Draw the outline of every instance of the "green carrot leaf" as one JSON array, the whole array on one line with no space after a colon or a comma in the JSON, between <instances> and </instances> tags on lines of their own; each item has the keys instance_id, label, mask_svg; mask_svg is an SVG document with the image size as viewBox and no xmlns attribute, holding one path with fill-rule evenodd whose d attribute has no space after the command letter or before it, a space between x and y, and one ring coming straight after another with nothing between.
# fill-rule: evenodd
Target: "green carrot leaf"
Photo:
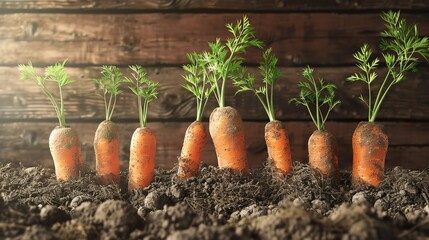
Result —
<instances>
[{"instance_id":1,"label":"green carrot leaf","mask_svg":"<svg viewBox=\"0 0 429 240\"><path fill-rule=\"evenodd\" d=\"M371 83L377 79L378 75L375 71L378 67L378 57L371 61L372 53L367 44L363 45L360 50L353 55L356 61L356 66L362 71L353 75L348 78L349 81L355 81L360 80L366 82L368 87L368 96L366 102L362 96L360 98L368 108L368 121L374 121L380 109L382 102L393 85L397 84L407 79L407 73L417 71L417 67L420 56L427 61L429 54L429 42L427 37L420 37L418 30L417 25L407 25L406 19L400 18L400 12L389 11L384 13L380 16L384 23L386 29L380 33L382 38L380 44L381 54L386 64L388 71L384 76L379 88L374 95ZM372 96L376 96L374 100Z\"/></svg>"},{"instance_id":2,"label":"green carrot leaf","mask_svg":"<svg viewBox=\"0 0 429 240\"><path fill-rule=\"evenodd\" d=\"M238 67L236 74L231 77L233 80L233 85L238 88L236 94L248 91L252 91L261 103L268 116L271 121L275 121L275 115L273 98L274 92L274 84L276 79L280 77L280 72L276 66L278 60L276 56L272 52L271 48L266 50L263 54L263 60L260 64L259 68L261 77L261 86L259 87L255 86L255 76L247 71L245 67Z\"/></svg>"},{"instance_id":3,"label":"green carrot leaf","mask_svg":"<svg viewBox=\"0 0 429 240\"><path fill-rule=\"evenodd\" d=\"M55 110L59 123L60 127L64 127L66 126L64 106L63 87L70 84L74 82L74 81L70 79L65 69L66 60L62 63L57 63L51 66L47 66L44 70L44 75L37 74L31 62L26 65L21 64L17 66L21 75L21 79L28 81L29 80L34 79L44 94L47 96ZM48 81L56 83L58 88L59 96L55 95L52 89L49 88L46 83Z\"/></svg>"},{"instance_id":4,"label":"green carrot leaf","mask_svg":"<svg viewBox=\"0 0 429 240\"><path fill-rule=\"evenodd\" d=\"M247 48L251 46L261 48L263 45L262 41L256 39L253 28L250 23L247 17L243 17L243 19L239 20L234 24L229 23L225 25L227 29L234 37L226 39L223 43L220 39L216 39L216 42L208 44L211 50L211 53L205 52L203 58L207 66L207 70L206 74L211 86L215 86L213 92L218 103L222 108L224 105L224 96L226 80L236 78L240 73L241 66L245 60L239 55L245 53Z\"/></svg>"},{"instance_id":5,"label":"green carrot leaf","mask_svg":"<svg viewBox=\"0 0 429 240\"><path fill-rule=\"evenodd\" d=\"M129 67L132 72L131 74L132 78L125 77L125 81L135 85L128 88L137 96L138 104L139 115L140 127L146 127L148 111L148 106L150 102L157 98L158 92L158 84L152 81L147 78L147 74L145 70L142 66L138 65L131 65Z\"/></svg>"},{"instance_id":6,"label":"green carrot leaf","mask_svg":"<svg viewBox=\"0 0 429 240\"><path fill-rule=\"evenodd\" d=\"M334 84L325 82L322 78L318 78L318 81L316 81L313 75L314 69L307 66L303 71L302 75L308 81L301 81L297 84L300 89L299 97L293 98L289 100L289 104L293 102L297 105L301 105L305 106L310 115L311 118L314 123L319 131L324 130L324 126L329 114L333 108L337 105L341 103L339 100L334 100L335 96L335 91L336 87ZM359 75L353 76L353 81L357 80L361 80Z\"/></svg>"}]
</instances>

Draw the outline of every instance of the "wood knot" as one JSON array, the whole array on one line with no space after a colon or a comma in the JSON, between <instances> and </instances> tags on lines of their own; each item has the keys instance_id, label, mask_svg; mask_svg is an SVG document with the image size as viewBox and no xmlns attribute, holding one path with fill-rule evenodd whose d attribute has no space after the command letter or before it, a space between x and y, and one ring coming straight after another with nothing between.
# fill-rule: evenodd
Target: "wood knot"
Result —
<instances>
[{"instance_id":1,"label":"wood knot","mask_svg":"<svg viewBox=\"0 0 429 240\"><path fill-rule=\"evenodd\" d=\"M36 36L38 27L37 23L33 22L29 23L24 26L24 33L25 37L32 37Z\"/></svg>"}]
</instances>

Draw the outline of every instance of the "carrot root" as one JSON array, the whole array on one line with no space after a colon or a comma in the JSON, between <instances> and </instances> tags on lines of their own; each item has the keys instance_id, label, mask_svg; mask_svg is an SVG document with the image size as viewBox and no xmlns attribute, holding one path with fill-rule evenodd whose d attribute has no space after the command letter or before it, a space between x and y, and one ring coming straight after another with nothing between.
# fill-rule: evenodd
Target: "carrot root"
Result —
<instances>
[{"instance_id":1,"label":"carrot root","mask_svg":"<svg viewBox=\"0 0 429 240\"><path fill-rule=\"evenodd\" d=\"M137 128L134 133L131 140L130 151L129 175L128 186L129 189L142 189L150 185L153 179L154 175L155 162L154 161L156 150L156 137L154 133L150 129L145 127L146 128Z\"/></svg>"},{"instance_id":2,"label":"carrot root","mask_svg":"<svg viewBox=\"0 0 429 240\"><path fill-rule=\"evenodd\" d=\"M194 176L198 174L201 161L201 157L203 149L205 145L206 139L206 131L203 123L198 121L194 121L187 129L185 135L183 145L179 159L178 173L176 174L183 179L187 179Z\"/></svg>"},{"instance_id":3,"label":"carrot root","mask_svg":"<svg viewBox=\"0 0 429 240\"><path fill-rule=\"evenodd\" d=\"M81 146L77 132L73 129L68 127L56 127L51 133L49 139L49 145L51 154L53 158L54 162L56 177L58 181L67 181L77 179L82 165L81 150Z\"/></svg>"},{"instance_id":4,"label":"carrot root","mask_svg":"<svg viewBox=\"0 0 429 240\"><path fill-rule=\"evenodd\" d=\"M267 147L268 155L269 160L273 163L274 167L276 168L279 175L284 175L290 173L292 170L292 160L290 146L289 138L287 133L285 129L280 121L273 121L266 124L265 129L265 139Z\"/></svg>"},{"instance_id":5,"label":"carrot root","mask_svg":"<svg viewBox=\"0 0 429 240\"><path fill-rule=\"evenodd\" d=\"M119 184L120 178L120 162L119 158L120 134L119 128L117 126L114 122L106 120L100 123L95 133L94 143L94 147L96 159L96 170L98 179L101 184L105 185L113 183L115 184Z\"/></svg>"},{"instance_id":6,"label":"carrot root","mask_svg":"<svg viewBox=\"0 0 429 240\"><path fill-rule=\"evenodd\" d=\"M231 107L219 107L214 109L210 116L209 123L209 131L214 144L219 166L221 168L231 169L234 173L238 173L242 172L245 173L248 171L248 165L245 142L243 123L239 114L238 111Z\"/></svg>"},{"instance_id":7,"label":"carrot root","mask_svg":"<svg viewBox=\"0 0 429 240\"><path fill-rule=\"evenodd\" d=\"M338 145L335 137L330 132L326 131L322 131L316 130L310 137L308 143L309 158L309 162L310 166L320 172L322 175L336 179L339 177L338 156Z\"/></svg>"},{"instance_id":8,"label":"carrot root","mask_svg":"<svg viewBox=\"0 0 429 240\"><path fill-rule=\"evenodd\" d=\"M360 122L354 132L352 140L353 156L352 179L352 183L356 186L365 185L378 186L380 183L384 174L385 160L388 148L388 138L381 124L370 122Z\"/></svg>"}]
</instances>

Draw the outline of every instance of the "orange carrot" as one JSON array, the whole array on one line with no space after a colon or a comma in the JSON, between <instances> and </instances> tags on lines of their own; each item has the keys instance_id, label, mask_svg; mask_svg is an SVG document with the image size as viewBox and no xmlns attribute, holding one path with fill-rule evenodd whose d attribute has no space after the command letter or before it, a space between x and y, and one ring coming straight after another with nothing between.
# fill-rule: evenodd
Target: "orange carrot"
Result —
<instances>
[{"instance_id":1,"label":"orange carrot","mask_svg":"<svg viewBox=\"0 0 429 240\"><path fill-rule=\"evenodd\" d=\"M198 174L199 169L201 161L201 156L206 140L206 132L203 122L195 121L187 128L186 132L183 145L179 159L178 176L183 179L187 179Z\"/></svg>"},{"instance_id":2,"label":"orange carrot","mask_svg":"<svg viewBox=\"0 0 429 240\"><path fill-rule=\"evenodd\" d=\"M353 156L352 179L353 184L356 185L366 184L374 186L378 186L382 179L384 173L385 163L385 159L388 147L388 138L383 129L383 125L373 122L360 122L355 130L352 140Z\"/></svg>"},{"instance_id":3,"label":"orange carrot","mask_svg":"<svg viewBox=\"0 0 429 240\"><path fill-rule=\"evenodd\" d=\"M231 169L236 173L248 171L248 167L243 124L238 111L233 108L228 106L229 107L218 107L214 109L210 116L209 123L209 129L215 148L218 160L218 164L220 168L226 168Z\"/></svg>"},{"instance_id":4,"label":"orange carrot","mask_svg":"<svg viewBox=\"0 0 429 240\"><path fill-rule=\"evenodd\" d=\"M134 133L131 140L130 151L129 178L128 185L129 189L142 189L148 186L153 181L155 163L154 161L156 149L156 137L154 133L149 128L146 127L142 128L137 128Z\"/></svg>"},{"instance_id":5,"label":"orange carrot","mask_svg":"<svg viewBox=\"0 0 429 240\"><path fill-rule=\"evenodd\" d=\"M237 93L249 91L253 92L262 105L270 121L265 127L265 138L268 154L268 159L276 169L276 172L280 175L284 175L290 173L292 170L292 160L288 135L281 122L276 120L275 116L274 101L274 88L275 80L281 76L280 72L276 67L278 59L272 52L271 47L263 53L263 60L260 64L261 82L265 85L262 87L255 86L255 76L251 73L243 69L241 73L233 77L233 84L238 87Z\"/></svg>"},{"instance_id":6,"label":"orange carrot","mask_svg":"<svg viewBox=\"0 0 429 240\"><path fill-rule=\"evenodd\" d=\"M68 127L56 127L51 133L49 139L49 143L50 151L54 160L55 170L57 180L62 181L66 181L70 180L75 179L79 176L79 171L81 168L81 147L79 139L77 132L73 129Z\"/></svg>"},{"instance_id":7,"label":"orange carrot","mask_svg":"<svg viewBox=\"0 0 429 240\"><path fill-rule=\"evenodd\" d=\"M148 108L150 102L157 97L158 92L157 89L157 83L153 82L146 78L146 72L142 66L137 65L129 66L132 71L132 78L125 78L126 81L134 84L134 87L129 87L132 92L137 96L139 115L140 127L135 130L131 140L130 151L129 174L128 187L130 190L135 189L142 189L148 186L153 181L155 163L154 161L156 149L156 136L150 129L146 127L147 122Z\"/></svg>"},{"instance_id":8,"label":"orange carrot","mask_svg":"<svg viewBox=\"0 0 429 240\"><path fill-rule=\"evenodd\" d=\"M94 141L94 147L96 158L96 170L99 181L103 184L107 184L114 183L119 184L120 178L120 172L119 149L120 143L119 136L120 136L118 127L113 121L105 120L100 123L96 131Z\"/></svg>"},{"instance_id":9,"label":"orange carrot","mask_svg":"<svg viewBox=\"0 0 429 240\"><path fill-rule=\"evenodd\" d=\"M265 127L265 139L267 147L268 153L268 157L273 164L281 175L290 173L292 170L292 160L291 156L290 145L288 135L285 129L280 121L272 121L267 123Z\"/></svg>"},{"instance_id":10,"label":"orange carrot","mask_svg":"<svg viewBox=\"0 0 429 240\"><path fill-rule=\"evenodd\" d=\"M66 126L65 116L63 88L64 87L74 82L74 81L70 79L65 69L66 60L62 63L59 63L46 67L44 76L37 74L31 62L26 65L20 64L19 69L21 73L21 78L27 81L32 80L36 82L38 86L48 98L52 105L56 113L60 125L52 131L49 140L49 146L53 158L57 180L66 181L77 178L79 174L79 171L83 169L83 161L81 157L81 148L79 139L76 131ZM56 82L54 85L58 87L58 95L48 87L47 82Z\"/></svg>"},{"instance_id":11,"label":"orange carrot","mask_svg":"<svg viewBox=\"0 0 429 240\"><path fill-rule=\"evenodd\" d=\"M324 130L322 131L316 130L310 137L308 143L309 158L309 162L310 166L319 171L322 175L327 176L334 178L339 178L338 157L338 147L336 139L330 132Z\"/></svg>"},{"instance_id":12,"label":"orange carrot","mask_svg":"<svg viewBox=\"0 0 429 240\"><path fill-rule=\"evenodd\" d=\"M335 106L341 103L339 100L334 100L336 87L334 84L325 82L322 77L317 79L313 76L314 69L308 66L303 71L302 75L307 81L299 82L298 85L301 89L300 96L296 98L292 98L289 102L294 102L298 105L302 105L306 107L311 118L317 129L310 137L308 142L309 160L309 165L322 174L322 175L336 179L339 177L338 160L338 148L336 140L332 134L325 130L325 124L329 114Z\"/></svg>"},{"instance_id":13,"label":"orange carrot","mask_svg":"<svg viewBox=\"0 0 429 240\"><path fill-rule=\"evenodd\" d=\"M367 185L378 186L382 179L384 172L385 158L387 153L388 143L388 137L384 132L382 126L374 123L384 100L393 86L409 79L407 72L417 72L417 66L420 61L419 56L427 61L429 56L429 39L420 35L416 24L408 25L406 19L400 17L400 12L389 11L382 13L381 17L386 28L381 34L382 38L380 45L383 61L389 71L385 71L384 76L379 76L377 69L378 69L380 60L378 57L373 57L373 52L368 44L364 44L353 56L356 61L356 65L360 70L346 79L353 82L363 81L367 87L367 96L360 95L360 99L368 109L368 122L363 122L359 123L353 135L352 141L353 153L353 158L352 181L354 185ZM378 89L374 91L374 83L379 79Z\"/></svg>"}]
</instances>

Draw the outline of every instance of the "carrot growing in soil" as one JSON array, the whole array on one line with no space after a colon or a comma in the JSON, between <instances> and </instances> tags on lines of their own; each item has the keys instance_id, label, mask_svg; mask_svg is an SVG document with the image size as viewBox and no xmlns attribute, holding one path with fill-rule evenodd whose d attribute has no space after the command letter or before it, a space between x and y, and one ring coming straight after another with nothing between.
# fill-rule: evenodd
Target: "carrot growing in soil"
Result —
<instances>
[{"instance_id":1,"label":"carrot growing in soil","mask_svg":"<svg viewBox=\"0 0 429 240\"><path fill-rule=\"evenodd\" d=\"M290 146L288 134L280 121L276 120L274 108L274 83L276 78L280 77L280 73L276 67L278 59L272 52L271 47L263 53L263 61L261 62L259 67L262 77L263 86L257 88L254 84L255 80L255 76L251 73L247 73L245 68L243 67L240 75L233 78L233 84L239 88L237 93L249 91L253 92L261 103L269 118L270 122L265 125L265 139L267 147L269 161L271 161L279 174L281 175L290 173L292 170L292 162Z\"/></svg>"},{"instance_id":2,"label":"carrot growing in soil","mask_svg":"<svg viewBox=\"0 0 429 240\"><path fill-rule=\"evenodd\" d=\"M262 47L262 42L255 38L253 28L250 24L247 17L242 18L244 19L237 21L236 25L227 24L228 31L232 33L234 37L226 40L223 44L219 38L213 43L209 43L212 52L205 52L204 57L207 62L208 70L208 78L214 89L213 93L218 103L219 107L215 108L211 114L209 120L209 131L214 143L215 149L217 155L219 167L231 169L236 173L248 171L248 164L247 159L243 125L241 117L236 109L225 105L225 90L226 80L236 74L244 59L238 55L245 52L249 46Z\"/></svg>"},{"instance_id":3,"label":"carrot growing in soil","mask_svg":"<svg viewBox=\"0 0 429 240\"><path fill-rule=\"evenodd\" d=\"M353 154L352 181L354 185L359 185L363 184L367 185L378 186L382 179L384 172L385 162L388 146L388 137L384 131L382 125L375 122L378 113L382 103L390 89L395 85L402 82L408 78L404 75L410 71L415 72L418 61L420 56L426 60L429 55L429 42L427 37L420 37L416 25L408 26L405 19L400 19L400 12L389 11L382 14L381 17L387 29L381 33L382 39L380 45L382 56L387 67L387 72L384 77L378 90L373 94L372 84L378 77L376 70L379 64L379 58L372 58L372 51L367 44L363 45L360 50L353 55L357 63L360 72L353 75L348 78L349 81L362 81L366 83L368 90L368 95L366 99L361 95L360 99L368 108L368 122L360 122L354 132L352 140Z\"/></svg>"},{"instance_id":4,"label":"carrot growing in soil","mask_svg":"<svg viewBox=\"0 0 429 240\"><path fill-rule=\"evenodd\" d=\"M119 158L120 136L120 132L118 126L111 120L116 104L117 96L122 92L119 90L120 84L124 82L123 75L116 66L102 66L101 77L98 79L93 79L100 88L100 95L103 97L105 109L105 120L100 123L95 133L94 143L94 147L96 159L96 172L100 183L105 184L115 183L119 185L120 177L120 162Z\"/></svg>"},{"instance_id":5,"label":"carrot growing in soil","mask_svg":"<svg viewBox=\"0 0 429 240\"><path fill-rule=\"evenodd\" d=\"M132 137L130 147L130 155L129 172L128 189L142 189L148 186L152 182L154 175L155 162L154 161L156 149L156 137L154 132L146 126L147 122L148 106L151 101L157 98L157 84L147 79L145 69L137 64L129 67L132 71L132 79L125 77L126 81L131 83L135 86L128 88L137 96L138 104L140 127L136 129Z\"/></svg>"},{"instance_id":6,"label":"carrot growing in soil","mask_svg":"<svg viewBox=\"0 0 429 240\"><path fill-rule=\"evenodd\" d=\"M74 82L69 77L65 70L66 60L62 63L59 63L46 67L44 76L37 74L31 62L26 65L19 65L19 69L21 73L21 78L25 80L35 80L42 91L48 98L53 106L60 124L50 133L49 142L50 151L54 161L55 171L57 180L64 181L75 179L79 176L79 172L83 166L81 155L81 146L77 132L66 125L64 109L63 87L64 87ZM58 96L55 95L48 85L51 83L58 86Z\"/></svg>"},{"instance_id":7,"label":"carrot growing in soil","mask_svg":"<svg viewBox=\"0 0 429 240\"><path fill-rule=\"evenodd\" d=\"M188 82L182 86L196 96L197 114L196 119L187 129L185 135L180 157L179 156L178 176L183 179L187 179L194 176L198 173L201 161L201 155L206 142L206 130L202 121L203 114L210 95L214 90L213 86L210 86L208 82L206 63L203 58L203 54L192 53L194 54L188 54L188 58L191 63L183 66L183 68L188 74L182 77Z\"/></svg>"},{"instance_id":8,"label":"carrot growing in soil","mask_svg":"<svg viewBox=\"0 0 429 240\"><path fill-rule=\"evenodd\" d=\"M325 123L331 111L336 105L340 104L340 100L334 101L336 85L330 83L326 83L322 78L315 79L313 75L314 69L308 67L304 69L302 76L309 82L299 82L298 85L300 89L300 96L297 98L293 98L288 102L294 102L298 105L302 105L306 107L311 118L317 129L313 132L308 141L309 161L310 166L319 171L322 175L336 179L339 175L338 160L338 147L336 139L331 133L325 130ZM326 112L322 113L325 108Z\"/></svg>"}]
</instances>

